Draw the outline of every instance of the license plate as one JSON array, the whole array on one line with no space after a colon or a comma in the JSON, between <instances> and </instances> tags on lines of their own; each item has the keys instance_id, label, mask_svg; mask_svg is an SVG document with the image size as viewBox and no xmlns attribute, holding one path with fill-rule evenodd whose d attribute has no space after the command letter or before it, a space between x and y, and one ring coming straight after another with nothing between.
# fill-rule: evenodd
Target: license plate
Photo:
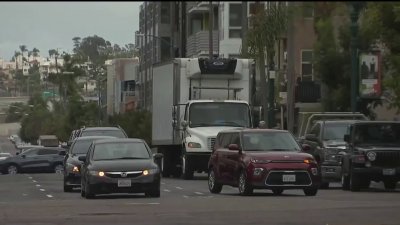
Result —
<instances>
[{"instance_id":1,"label":"license plate","mask_svg":"<svg viewBox=\"0 0 400 225\"><path fill-rule=\"evenodd\" d=\"M395 169L383 169L383 175L395 175Z\"/></svg>"},{"instance_id":2,"label":"license plate","mask_svg":"<svg viewBox=\"0 0 400 225\"><path fill-rule=\"evenodd\" d=\"M296 175L283 175L282 178L283 182L295 182L296 180Z\"/></svg>"},{"instance_id":3,"label":"license plate","mask_svg":"<svg viewBox=\"0 0 400 225\"><path fill-rule=\"evenodd\" d=\"M122 180L118 180L118 187L131 187L131 180L129 179L126 179Z\"/></svg>"}]
</instances>

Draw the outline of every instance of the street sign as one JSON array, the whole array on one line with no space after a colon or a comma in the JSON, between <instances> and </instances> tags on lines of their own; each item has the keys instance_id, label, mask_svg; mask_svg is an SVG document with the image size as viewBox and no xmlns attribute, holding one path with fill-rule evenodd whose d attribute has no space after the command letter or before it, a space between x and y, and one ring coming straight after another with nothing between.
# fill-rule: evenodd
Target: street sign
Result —
<instances>
[{"instance_id":1,"label":"street sign","mask_svg":"<svg viewBox=\"0 0 400 225\"><path fill-rule=\"evenodd\" d=\"M371 53L364 53L360 54L359 69L359 90L360 98L380 98L381 94L381 78L382 66L381 56L380 52L375 52Z\"/></svg>"}]
</instances>

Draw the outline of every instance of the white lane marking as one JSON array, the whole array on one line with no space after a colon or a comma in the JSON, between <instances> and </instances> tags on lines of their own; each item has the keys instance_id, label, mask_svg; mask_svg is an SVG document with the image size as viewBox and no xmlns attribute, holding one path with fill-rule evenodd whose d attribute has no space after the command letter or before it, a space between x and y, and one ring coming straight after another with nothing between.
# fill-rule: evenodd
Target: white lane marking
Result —
<instances>
[{"instance_id":1,"label":"white lane marking","mask_svg":"<svg viewBox=\"0 0 400 225\"><path fill-rule=\"evenodd\" d=\"M41 185L40 184L36 184L36 187L40 187Z\"/></svg>"},{"instance_id":2,"label":"white lane marking","mask_svg":"<svg viewBox=\"0 0 400 225\"><path fill-rule=\"evenodd\" d=\"M183 190L183 188L181 187L176 187L176 189Z\"/></svg>"},{"instance_id":3,"label":"white lane marking","mask_svg":"<svg viewBox=\"0 0 400 225\"><path fill-rule=\"evenodd\" d=\"M136 203L127 203L125 204L132 205L158 205L161 204L157 202L151 203L138 203L134 202Z\"/></svg>"},{"instance_id":4,"label":"white lane marking","mask_svg":"<svg viewBox=\"0 0 400 225\"><path fill-rule=\"evenodd\" d=\"M170 190L166 189L163 190L166 192L172 192Z\"/></svg>"},{"instance_id":5,"label":"white lane marking","mask_svg":"<svg viewBox=\"0 0 400 225\"><path fill-rule=\"evenodd\" d=\"M193 192L198 195L203 195L203 193L199 192Z\"/></svg>"},{"instance_id":6,"label":"white lane marking","mask_svg":"<svg viewBox=\"0 0 400 225\"><path fill-rule=\"evenodd\" d=\"M37 181L36 180L32 180L33 183L37 183Z\"/></svg>"},{"instance_id":7,"label":"white lane marking","mask_svg":"<svg viewBox=\"0 0 400 225\"><path fill-rule=\"evenodd\" d=\"M28 177L29 179L33 179L33 177Z\"/></svg>"},{"instance_id":8,"label":"white lane marking","mask_svg":"<svg viewBox=\"0 0 400 225\"><path fill-rule=\"evenodd\" d=\"M50 195L46 195L47 197L52 198L54 196Z\"/></svg>"},{"instance_id":9,"label":"white lane marking","mask_svg":"<svg viewBox=\"0 0 400 225\"><path fill-rule=\"evenodd\" d=\"M23 193L22 196L27 196L27 194Z\"/></svg>"},{"instance_id":10,"label":"white lane marking","mask_svg":"<svg viewBox=\"0 0 400 225\"><path fill-rule=\"evenodd\" d=\"M46 190L44 189L38 189L43 192Z\"/></svg>"},{"instance_id":11,"label":"white lane marking","mask_svg":"<svg viewBox=\"0 0 400 225\"><path fill-rule=\"evenodd\" d=\"M183 195L184 198L190 198L186 195Z\"/></svg>"}]
</instances>

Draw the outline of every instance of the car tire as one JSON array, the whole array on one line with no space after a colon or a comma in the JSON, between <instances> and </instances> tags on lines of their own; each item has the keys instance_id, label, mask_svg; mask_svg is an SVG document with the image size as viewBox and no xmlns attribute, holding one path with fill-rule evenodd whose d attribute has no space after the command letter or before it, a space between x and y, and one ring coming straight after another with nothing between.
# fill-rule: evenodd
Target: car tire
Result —
<instances>
[{"instance_id":1,"label":"car tire","mask_svg":"<svg viewBox=\"0 0 400 225\"><path fill-rule=\"evenodd\" d=\"M360 177L352 171L350 171L350 179L348 180L350 180L349 184L350 182L350 189L352 192L356 192L360 191L361 187L361 185L362 181Z\"/></svg>"},{"instance_id":2,"label":"car tire","mask_svg":"<svg viewBox=\"0 0 400 225\"><path fill-rule=\"evenodd\" d=\"M320 189L329 189L329 184L331 183L327 182L321 182L320 187Z\"/></svg>"},{"instance_id":3,"label":"car tire","mask_svg":"<svg viewBox=\"0 0 400 225\"><path fill-rule=\"evenodd\" d=\"M81 192L81 197L85 197L86 195L85 191L85 187L82 181L81 182L81 190L80 194Z\"/></svg>"},{"instance_id":4,"label":"car tire","mask_svg":"<svg viewBox=\"0 0 400 225\"><path fill-rule=\"evenodd\" d=\"M317 194L318 190L318 188L307 188L303 189L305 195L308 196L315 196Z\"/></svg>"},{"instance_id":5,"label":"car tire","mask_svg":"<svg viewBox=\"0 0 400 225\"><path fill-rule=\"evenodd\" d=\"M395 180L384 180L386 181L382 181L384 182L384 186L386 190L392 190L396 189L397 181Z\"/></svg>"},{"instance_id":6,"label":"car tire","mask_svg":"<svg viewBox=\"0 0 400 225\"><path fill-rule=\"evenodd\" d=\"M87 182L85 185L85 198L87 199L91 199L95 198L95 194L91 191L90 186Z\"/></svg>"},{"instance_id":7,"label":"car tire","mask_svg":"<svg viewBox=\"0 0 400 225\"><path fill-rule=\"evenodd\" d=\"M11 164L7 166L6 169L6 173L12 175L18 174L19 173L19 169L17 165L13 164Z\"/></svg>"},{"instance_id":8,"label":"car tire","mask_svg":"<svg viewBox=\"0 0 400 225\"><path fill-rule=\"evenodd\" d=\"M62 164L55 164L53 167L53 172L57 174L63 174L64 172L64 168Z\"/></svg>"},{"instance_id":9,"label":"car tire","mask_svg":"<svg viewBox=\"0 0 400 225\"><path fill-rule=\"evenodd\" d=\"M65 177L63 183L63 188L64 192L72 192L73 188L73 187L66 184Z\"/></svg>"},{"instance_id":10,"label":"car tire","mask_svg":"<svg viewBox=\"0 0 400 225\"><path fill-rule=\"evenodd\" d=\"M217 194L221 192L222 190L223 185L217 182L215 176L214 170L212 168L209 170L208 177L208 183L209 191L212 193Z\"/></svg>"},{"instance_id":11,"label":"car tire","mask_svg":"<svg viewBox=\"0 0 400 225\"><path fill-rule=\"evenodd\" d=\"M191 168L190 165L187 164L187 160L185 152L182 156L182 178L185 180L192 180L194 176L194 172Z\"/></svg>"},{"instance_id":12,"label":"car tire","mask_svg":"<svg viewBox=\"0 0 400 225\"><path fill-rule=\"evenodd\" d=\"M349 190L350 188L350 181L349 176L347 176L343 173L342 172L341 179L342 189L345 190Z\"/></svg>"},{"instance_id":13,"label":"car tire","mask_svg":"<svg viewBox=\"0 0 400 225\"><path fill-rule=\"evenodd\" d=\"M283 193L284 189L280 188L273 188L272 191L274 195L281 195Z\"/></svg>"},{"instance_id":14,"label":"car tire","mask_svg":"<svg viewBox=\"0 0 400 225\"><path fill-rule=\"evenodd\" d=\"M245 170L243 170L240 174L238 184L239 194L245 196L253 194L253 188L249 183L247 179L247 175Z\"/></svg>"}]
</instances>

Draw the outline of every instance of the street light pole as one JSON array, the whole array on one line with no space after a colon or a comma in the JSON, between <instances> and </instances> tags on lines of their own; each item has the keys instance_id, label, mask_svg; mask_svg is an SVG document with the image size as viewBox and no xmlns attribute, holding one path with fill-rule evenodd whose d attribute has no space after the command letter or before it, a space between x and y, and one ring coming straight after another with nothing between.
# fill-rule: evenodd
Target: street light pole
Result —
<instances>
[{"instance_id":1,"label":"street light pole","mask_svg":"<svg viewBox=\"0 0 400 225\"><path fill-rule=\"evenodd\" d=\"M363 6L363 2L351 2L350 4L352 8L350 16L351 20L351 75L351 109L353 113L357 111L357 102L359 91L358 66L358 58L357 45L358 37L357 39L358 33L358 23L359 15L360 11Z\"/></svg>"}]
</instances>

